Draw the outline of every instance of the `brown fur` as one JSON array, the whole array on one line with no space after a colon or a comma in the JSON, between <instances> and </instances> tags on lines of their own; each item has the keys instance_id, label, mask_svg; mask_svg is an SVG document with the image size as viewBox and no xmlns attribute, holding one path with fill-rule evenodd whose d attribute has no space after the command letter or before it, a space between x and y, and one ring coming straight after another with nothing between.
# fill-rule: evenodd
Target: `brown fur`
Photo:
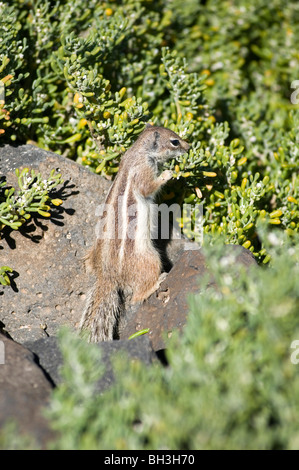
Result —
<instances>
[{"instance_id":1,"label":"brown fur","mask_svg":"<svg viewBox=\"0 0 299 470\"><path fill-rule=\"evenodd\" d=\"M89 330L90 338L92 342L111 340L117 335L118 318L125 313L126 302L137 302L145 300L158 288L162 265L159 253L152 244L150 230L151 219L150 208L155 196L159 190L171 177L171 172L167 170L159 174L159 167L166 161L188 151L189 145L173 132L167 128L148 126L134 144L123 156L117 176L106 199L106 208L100 220L102 235L96 241L86 258L87 270L95 275L96 279L88 295L86 307L81 319L80 328Z\"/></svg>"}]
</instances>

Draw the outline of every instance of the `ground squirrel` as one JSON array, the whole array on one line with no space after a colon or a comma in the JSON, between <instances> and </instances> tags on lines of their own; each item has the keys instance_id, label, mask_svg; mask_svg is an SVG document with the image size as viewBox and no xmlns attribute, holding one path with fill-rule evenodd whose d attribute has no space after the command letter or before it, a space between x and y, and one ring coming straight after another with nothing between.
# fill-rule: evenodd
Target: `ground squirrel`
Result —
<instances>
[{"instance_id":1,"label":"ground squirrel","mask_svg":"<svg viewBox=\"0 0 299 470\"><path fill-rule=\"evenodd\" d=\"M86 307L80 323L80 329L89 330L89 341L94 342L111 340L117 336L117 328L120 316L124 314L127 302L134 303L145 300L158 288L161 281L161 272L162 264L160 255L151 240L152 214L151 210L155 196L163 185L171 178L172 172L168 170L160 171L166 161L188 151L190 146L174 132L165 128L148 125L132 146L122 157L118 173L110 189L102 209L97 227L98 231L95 243L86 258L87 271L92 271L96 279L88 295Z\"/></svg>"}]
</instances>

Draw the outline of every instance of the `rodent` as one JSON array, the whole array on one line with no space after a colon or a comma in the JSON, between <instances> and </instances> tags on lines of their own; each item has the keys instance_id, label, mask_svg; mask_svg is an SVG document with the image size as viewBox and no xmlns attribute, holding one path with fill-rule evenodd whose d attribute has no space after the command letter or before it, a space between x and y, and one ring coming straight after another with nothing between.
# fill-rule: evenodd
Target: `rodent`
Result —
<instances>
[{"instance_id":1,"label":"rodent","mask_svg":"<svg viewBox=\"0 0 299 470\"><path fill-rule=\"evenodd\" d=\"M160 254L153 244L151 238L152 217L151 212L151 206L159 190L172 176L172 172L168 170L160 171L166 161L186 152L191 148L188 143L180 138L176 133L166 128L154 126L148 124L136 141L125 153L122 158L117 175L107 195L103 212L99 220L100 234L85 259L87 271L92 272L95 276L95 282L88 293L86 305L78 328L89 331L89 341L94 342L111 340L117 337L117 328L120 317L124 315L127 302L134 303L145 300L158 288L161 281L162 264Z\"/></svg>"}]
</instances>

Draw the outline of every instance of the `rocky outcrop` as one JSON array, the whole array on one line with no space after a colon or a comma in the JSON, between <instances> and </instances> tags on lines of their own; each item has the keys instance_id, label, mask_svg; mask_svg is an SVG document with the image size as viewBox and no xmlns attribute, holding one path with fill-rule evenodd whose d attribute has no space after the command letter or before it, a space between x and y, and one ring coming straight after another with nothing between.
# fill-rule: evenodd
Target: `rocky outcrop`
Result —
<instances>
[{"instance_id":1,"label":"rocky outcrop","mask_svg":"<svg viewBox=\"0 0 299 470\"><path fill-rule=\"evenodd\" d=\"M0 339L3 350L5 354L4 359L4 364L0 364L0 433L2 428L9 423L14 423L17 427L17 431L26 436L30 436L35 442L37 446L42 447L54 436L43 414L43 409L48 404L53 385L50 380L46 377L42 369L37 363L34 354L21 345L1 334Z\"/></svg>"},{"instance_id":2,"label":"rocky outcrop","mask_svg":"<svg viewBox=\"0 0 299 470\"><path fill-rule=\"evenodd\" d=\"M37 339L55 334L60 325L67 324L76 327L80 318L85 299L88 280L84 274L83 257L94 236L96 208L103 200L109 187L109 182L92 173L87 169L70 160L30 145L16 147L6 146L0 148L0 174L6 175L7 184L15 185L15 168L33 168L46 177L54 167L62 174L64 182L53 196L64 200L62 205L51 210L52 215L50 219L39 217L22 227L19 231L5 230L1 243L1 265L7 265L14 269L12 287L3 287L0 297L0 318L12 338L19 342Z\"/></svg>"},{"instance_id":3,"label":"rocky outcrop","mask_svg":"<svg viewBox=\"0 0 299 470\"><path fill-rule=\"evenodd\" d=\"M181 330L188 318L188 295L191 293L197 293L201 291L201 283L203 278L208 274L210 278L209 287L216 286L212 273L208 271L206 260L203 253L200 249L184 250L185 243L182 241L182 249L176 262L166 278L155 293L143 304L136 310L129 311L127 315L127 321L120 334L120 338L126 338L138 331L149 328L149 337L154 350L157 351L164 349L167 344L167 338L171 337L173 330ZM247 250L241 246L227 245L225 248L225 255L233 255L238 263L247 266L256 263L250 251ZM187 249L190 244L186 244Z\"/></svg>"},{"instance_id":4,"label":"rocky outcrop","mask_svg":"<svg viewBox=\"0 0 299 470\"><path fill-rule=\"evenodd\" d=\"M12 420L18 423L18 429L22 432L33 436L38 446L42 447L53 437L43 414L43 409L47 404L53 388L61 383L60 367L63 361L56 336L59 327L63 325L76 329L82 313L89 281L85 274L82 260L94 237L97 206L104 201L110 183L70 160L29 145L17 147L5 146L0 148L0 173L6 176L8 184L15 185L15 168L31 167L47 176L54 167L62 173L64 182L52 196L63 200L63 206L53 209L51 218L36 218L16 232L6 228L0 244L1 254L0 265L8 265L14 269L11 286L0 287L0 331L6 332L6 336L0 333L0 351L5 352L5 360L0 361L0 434L5 423ZM201 281L207 273L210 278L210 286L215 284L202 252L198 247L179 239L163 245L165 265L170 271L158 290L145 302L130 309L120 331L120 340L99 344L105 372L97 386L98 393L104 391L114 380L111 359L120 350L130 358L140 360L147 365L156 360L166 360L163 351L167 346L167 340L174 330L182 330L188 315L187 294L201 291ZM241 247L226 246L227 253L236 253L236 262L249 266L255 262L250 252ZM129 335L146 328L150 329L148 334L129 340Z\"/></svg>"}]
</instances>

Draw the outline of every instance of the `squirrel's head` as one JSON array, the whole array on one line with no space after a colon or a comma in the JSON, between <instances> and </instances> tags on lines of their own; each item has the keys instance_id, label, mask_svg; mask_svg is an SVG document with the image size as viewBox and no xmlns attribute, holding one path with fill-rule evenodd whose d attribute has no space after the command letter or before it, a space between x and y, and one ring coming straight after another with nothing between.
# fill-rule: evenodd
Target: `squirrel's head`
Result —
<instances>
[{"instance_id":1,"label":"squirrel's head","mask_svg":"<svg viewBox=\"0 0 299 470\"><path fill-rule=\"evenodd\" d=\"M145 149L147 154L151 160L154 160L158 163L162 163L172 158L175 158L180 155L187 152L191 146L179 137L176 133L167 128L148 125L139 137L137 142L143 145Z\"/></svg>"}]
</instances>

